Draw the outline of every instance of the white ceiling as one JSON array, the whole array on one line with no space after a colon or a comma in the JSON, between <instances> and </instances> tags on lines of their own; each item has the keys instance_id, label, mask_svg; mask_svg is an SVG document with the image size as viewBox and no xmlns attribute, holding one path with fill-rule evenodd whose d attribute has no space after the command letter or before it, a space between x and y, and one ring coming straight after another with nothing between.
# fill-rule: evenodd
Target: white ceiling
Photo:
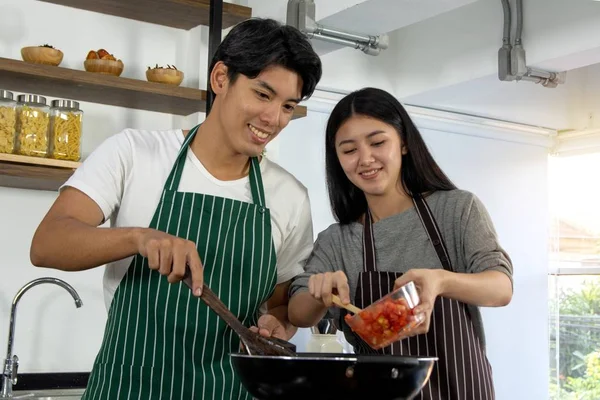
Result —
<instances>
[{"instance_id":1,"label":"white ceiling","mask_svg":"<svg viewBox=\"0 0 600 400\"><path fill-rule=\"evenodd\" d=\"M359 2L351 7L345 7L325 16L319 16L318 9L328 0L315 0L317 21L324 25L338 28L344 30L358 30L372 34L378 34L387 33L425 20L475 2L479 0L370 0Z\"/></svg>"},{"instance_id":2,"label":"white ceiling","mask_svg":"<svg viewBox=\"0 0 600 400\"><path fill-rule=\"evenodd\" d=\"M568 70L567 83L553 89L527 82L500 82L497 77L497 50L501 46L502 24L502 8L500 0L315 0L317 22L331 28L370 35L390 33L390 48L376 57L369 56L321 41L312 40L315 48L336 71L328 71L333 75L339 75L338 69L352 71L356 86L370 84L384 86L407 103L468 113L558 129L582 129L600 127L600 37L600 2L589 0L525 0L524 45L529 66L552 71ZM285 22L287 0L237 0L251 7L255 16L270 17ZM345 79L324 79L324 85L332 84L341 89L353 89ZM348 69L348 62L356 66Z\"/></svg>"},{"instance_id":3,"label":"white ceiling","mask_svg":"<svg viewBox=\"0 0 600 400\"><path fill-rule=\"evenodd\" d=\"M318 23L329 28L368 35L377 35L387 33L475 2L480 0L315 0L315 16ZM273 18L285 23L287 7L287 0L249 0L245 3L252 8L252 15ZM342 48L341 46L318 40L313 40L313 45L318 54L323 55Z\"/></svg>"},{"instance_id":4,"label":"white ceiling","mask_svg":"<svg viewBox=\"0 0 600 400\"><path fill-rule=\"evenodd\" d=\"M529 82L500 82L496 76L489 76L411 96L401 99L406 103L468 113L561 130L580 130L600 128L600 63L568 71L566 84L560 85L556 88L548 88Z\"/></svg>"}]
</instances>

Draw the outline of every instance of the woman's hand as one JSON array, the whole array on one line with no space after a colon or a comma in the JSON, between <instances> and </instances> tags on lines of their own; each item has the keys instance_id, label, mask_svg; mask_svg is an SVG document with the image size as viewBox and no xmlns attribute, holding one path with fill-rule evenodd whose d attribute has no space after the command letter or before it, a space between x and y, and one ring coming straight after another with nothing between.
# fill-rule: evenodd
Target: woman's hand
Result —
<instances>
[{"instance_id":1,"label":"woman's hand","mask_svg":"<svg viewBox=\"0 0 600 400\"><path fill-rule=\"evenodd\" d=\"M343 304L349 304L350 302L349 287L346 275L341 271L337 271L332 273L330 272L312 275L309 279L308 287L309 289L309 293L317 300L321 301L325 307L332 307L332 294L337 294L340 298Z\"/></svg>"},{"instance_id":2,"label":"woman's hand","mask_svg":"<svg viewBox=\"0 0 600 400\"><path fill-rule=\"evenodd\" d=\"M415 336L421 334L427 333L429 329L431 317L436 298L442 293L445 276L445 271L438 269L411 269L395 281L394 290L398 289L411 281L413 281L417 289L420 299L420 303L414 309L415 321L422 321L415 329L410 332L410 336Z\"/></svg>"}]
</instances>

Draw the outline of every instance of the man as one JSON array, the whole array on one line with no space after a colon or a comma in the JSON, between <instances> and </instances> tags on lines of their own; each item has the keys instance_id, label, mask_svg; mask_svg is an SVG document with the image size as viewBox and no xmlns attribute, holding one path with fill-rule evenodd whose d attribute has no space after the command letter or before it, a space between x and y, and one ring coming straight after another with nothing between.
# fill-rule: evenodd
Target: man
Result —
<instances>
[{"instance_id":1,"label":"man","mask_svg":"<svg viewBox=\"0 0 600 400\"><path fill-rule=\"evenodd\" d=\"M217 97L205 122L191 130L150 131L126 130L108 139L91 154L66 184L36 232L30 249L33 265L75 272L108 264L104 276L104 291L109 312L103 343L93 368L84 399L239 399L250 398L232 369L229 353L239 349L239 338L198 298L203 284L211 288L246 326L257 326L262 334L288 339L296 332L287 319L287 293L290 280L299 273L312 248L312 227L307 189L278 165L260 156L265 147L288 124L298 103L312 94L321 76L321 63L307 39L297 30L270 20L252 19L235 26L223 41L210 64L210 88ZM181 281L188 265L192 273L193 293ZM98 228L106 220L111 220L111 228Z\"/></svg>"}]
</instances>

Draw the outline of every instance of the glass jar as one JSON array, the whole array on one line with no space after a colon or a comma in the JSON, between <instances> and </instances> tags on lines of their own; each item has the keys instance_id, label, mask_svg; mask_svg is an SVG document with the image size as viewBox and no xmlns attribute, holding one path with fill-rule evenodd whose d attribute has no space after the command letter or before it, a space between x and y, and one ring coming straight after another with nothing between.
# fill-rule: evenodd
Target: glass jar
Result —
<instances>
[{"instance_id":1,"label":"glass jar","mask_svg":"<svg viewBox=\"0 0 600 400\"><path fill-rule=\"evenodd\" d=\"M312 333L311 337L306 346L307 352L312 353L344 353L344 346L339 340L336 334L318 334Z\"/></svg>"},{"instance_id":2,"label":"glass jar","mask_svg":"<svg viewBox=\"0 0 600 400\"><path fill-rule=\"evenodd\" d=\"M35 95L18 95L17 116L16 152L22 155L40 157L46 157L48 153L49 135L49 107L46 103L46 97Z\"/></svg>"},{"instance_id":3,"label":"glass jar","mask_svg":"<svg viewBox=\"0 0 600 400\"><path fill-rule=\"evenodd\" d=\"M15 140L16 128L17 102L14 100L13 93L5 90L0 90L0 153L13 153L15 148L14 144Z\"/></svg>"},{"instance_id":4,"label":"glass jar","mask_svg":"<svg viewBox=\"0 0 600 400\"><path fill-rule=\"evenodd\" d=\"M51 117L50 128L50 157L57 159L75 161L79 161L81 157L81 145L83 112L79 108L79 102L68 100L53 100L50 112Z\"/></svg>"}]
</instances>

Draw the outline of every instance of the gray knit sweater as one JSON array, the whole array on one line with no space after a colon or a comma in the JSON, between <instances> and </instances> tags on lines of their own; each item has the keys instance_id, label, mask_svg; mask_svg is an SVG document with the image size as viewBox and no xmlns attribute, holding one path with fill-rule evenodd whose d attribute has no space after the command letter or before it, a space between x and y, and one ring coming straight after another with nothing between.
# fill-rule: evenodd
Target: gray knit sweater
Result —
<instances>
[{"instance_id":1,"label":"gray knit sweater","mask_svg":"<svg viewBox=\"0 0 600 400\"><path fill-rule=\"evenodd\" d=\"M432 211L448 250L452 267L455 272L468 273L476 273L488 270L496 270L504 273L512 280L512 266L510 258L500 245L490 217L480 200L472 193L461 190L435 192L425 199ZM442 268L440 262L414 207L399 214L380 220L373 225L377 265L379 271L405 272L411 269L422 268ZM308 280L311 274L343 270L348 278L352 301L357 287L358 275L363 269L363 226L359 222L345 225L334 224L319 234L312 253L305 267L305 272L294 280L290 289L290 297L300 290L307 290ZM485 336L480 311L476 306L468 306L477 333L485 349ZM330 313L341 327L339 308L331 308ZM350 335L345 335L351 344L354 338Z\"/></svg>"}]
</instances>

